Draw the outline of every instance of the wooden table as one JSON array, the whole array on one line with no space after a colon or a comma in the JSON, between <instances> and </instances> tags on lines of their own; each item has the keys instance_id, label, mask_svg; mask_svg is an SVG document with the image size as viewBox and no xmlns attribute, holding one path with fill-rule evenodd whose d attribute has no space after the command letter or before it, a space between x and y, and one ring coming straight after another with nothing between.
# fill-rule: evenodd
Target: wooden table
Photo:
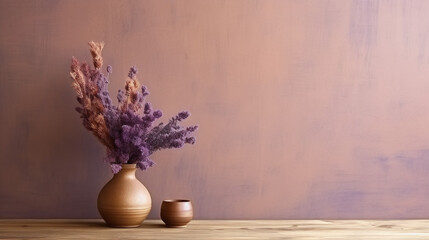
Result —
<instances>
[{"instance_id":1,"label":"wooden table","mask_svg":"<svg viewBox=\"0 0 429 240\"><path fill-rule=\"evenodd\" d=\"M370 220L335 220L331 221L311 220L252 220L248 221L228 220L193 220L186 228L166 228L160 220L146 220L140 228L111 228L106 226L102 220L8 220L2 219L0 223L0 239L85 239L89 240L94 239L203 239L210 239L329 239L429 239L429 220L386 220L380 221Z\"/></svg>"}]
</instances>

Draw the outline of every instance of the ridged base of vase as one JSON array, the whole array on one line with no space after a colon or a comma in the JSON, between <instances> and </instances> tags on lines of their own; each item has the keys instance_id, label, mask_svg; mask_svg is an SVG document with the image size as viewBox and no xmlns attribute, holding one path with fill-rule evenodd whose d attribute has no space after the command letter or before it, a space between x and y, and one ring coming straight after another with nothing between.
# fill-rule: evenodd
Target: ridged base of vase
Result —
<instances>
[{"instance_id":1,"label":"ridged base of vase","mask_svg":"<svg viewBox=\"0 0 429 240\"><path fill-rule=\"evenodd\" d=\"M113 227L128 228L135 227L139 227L149 214L151 207L146 208L138 209L106 209L98 208L100 214L105 221L108 226Z\"/></svg>"}]
</instances>

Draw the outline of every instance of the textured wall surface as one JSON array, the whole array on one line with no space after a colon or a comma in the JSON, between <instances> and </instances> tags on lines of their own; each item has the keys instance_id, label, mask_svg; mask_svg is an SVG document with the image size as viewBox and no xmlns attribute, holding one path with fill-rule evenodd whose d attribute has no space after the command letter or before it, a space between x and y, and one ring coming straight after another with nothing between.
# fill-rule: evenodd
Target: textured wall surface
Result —
<instances>
[{"instance_id":1,"label":"textured wall surface","mask_svg":"<svg viewBox=\"0 0 429 240\"><path fill-rule=\"evenodd\" d=\"M129 67L135 64L139 69L139 78L149 89L154 107L164 110L164 120L183 109L191 110L192 115L187 124L200 124L197 144L179 150L156 153L153 158L158 164L147 172L138 172L138 177L151 192L153 201L152 218L158 218L161 200L168 198L189 198L193 200L196 218L290 219L297 218L427 218L429 214L429 29L429 2L412 0L306 1L214 1L74 1L0 0L0 218L97 218L96 198L100 189L112 176L109 167L103 163L104 149L91 134L84 129L74 108L76 104L68 73L71 55L90 61L87 42L91 40L105 40L104 61L113 66L110 88L113 94L122 87Z\"/></svg>"}]
</instances>

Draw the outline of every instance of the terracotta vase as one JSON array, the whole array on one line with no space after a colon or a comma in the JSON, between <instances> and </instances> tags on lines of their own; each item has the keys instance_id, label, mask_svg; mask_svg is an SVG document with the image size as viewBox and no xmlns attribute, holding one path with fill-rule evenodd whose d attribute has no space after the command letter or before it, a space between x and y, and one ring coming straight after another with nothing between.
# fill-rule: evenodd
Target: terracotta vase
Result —
<instances>
[{"instance_id":1,"label":"terracotta vase","mask_svg":"<svg viewBox=\"0 0 429 240\"><path fill-rule=\"evenodd\" d=\"M97 204L99 213L108 225L114 227L138 227L145 220L151 209L151 198L149 192L141 182L135 177L136 168L136 164L123 164L121 171L114 175L112 179L104 186L99 194Z\"/></svg>"},{"instance_id":2,"label":"terracotta vase","mask_svg":"<svg viewBox=\"0 0 429 240\"><path fill-rule=\"evenodd\" d=\"M161 207L161 220L165 223L167 227L183 227L190 222L193 216L193 208L190 200L177 199L179 200L163 200Z\"/></svg>"}]
</instances>

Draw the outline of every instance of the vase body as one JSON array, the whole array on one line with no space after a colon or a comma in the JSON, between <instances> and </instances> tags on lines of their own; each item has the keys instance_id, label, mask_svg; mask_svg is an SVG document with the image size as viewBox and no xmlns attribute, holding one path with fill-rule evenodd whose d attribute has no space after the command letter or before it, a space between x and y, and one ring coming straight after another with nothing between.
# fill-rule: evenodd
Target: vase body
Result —
<instances>
[{"instance_id":1,"label":"vase body","mask_svg":"<svg viewBox=\"0 0 429 240\"><path fill-rule=\"evenodd\" d=\"M97 202L98 211L108 225L114 227L138 227L145 220L151 209L151 198L147 188L135 177L136 168L136 164L123 164L121 170L116 174L113 177L102 189L99 194Z\"/></svg>"}]
</instances>

